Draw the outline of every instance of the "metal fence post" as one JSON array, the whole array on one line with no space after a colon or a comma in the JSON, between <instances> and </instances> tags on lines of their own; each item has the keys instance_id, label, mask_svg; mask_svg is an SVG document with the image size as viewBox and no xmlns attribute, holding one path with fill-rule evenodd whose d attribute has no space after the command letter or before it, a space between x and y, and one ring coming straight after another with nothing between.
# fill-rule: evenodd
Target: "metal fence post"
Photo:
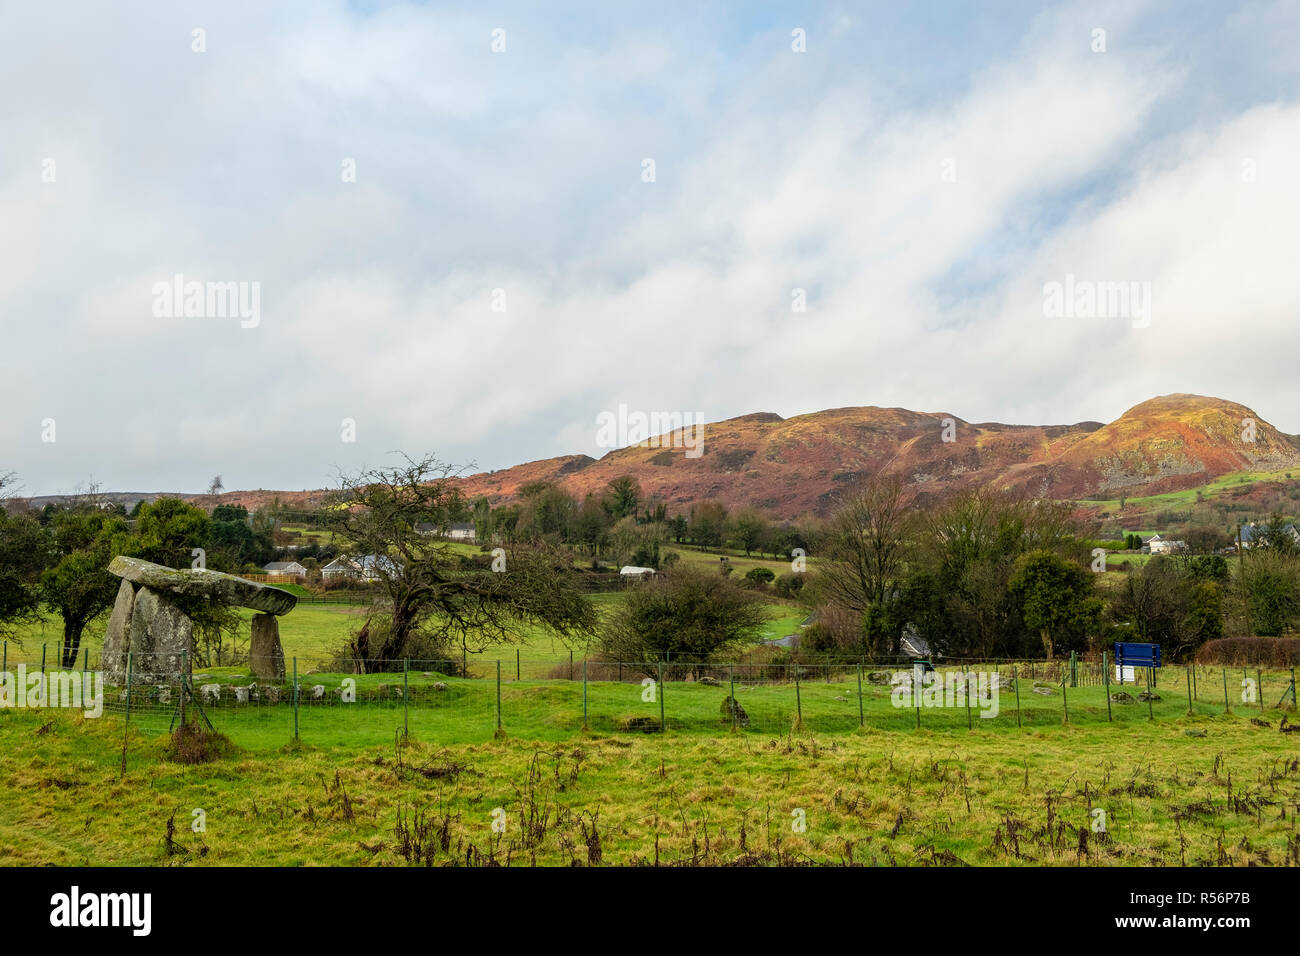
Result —
<instances>
[{"instance_id":1,"label":"metal fence post","mask_svg":"<svg viewBox=\"0 0 1300 956\"><path fill-rule=\"evenodd\" d=\"M1191 684L1191 668L1189 664L1186 675L1188 698L1188 716L1192 716L1194 712L1193 709L1193 702Z\"/></svg>"},{"instance_id":2,"label":"metal fence post","mask_svg":"<svg viewBox=\"0 0 1300 956\"><path fill-rule=\"evenodd\" d=\"M3 663L0 663L0 671L7 672L7 639L3 643Z\"/></svg>"},{"instance_id":3,"label":"metal fence post","mask_svg":"<svg viewBox=\"0 0 1300 956\"><path fill-rule=\"evenodd\" d=\"M404 658L403 687L403 698L404 720L403 737L409 737L409 658Z\"/></svg>"},{"instance_id":4,"label":"metal fence post","mask_svg":"<svg viewBox=\"0 0 1300 956\"><path fill-rule=\"evenodd\" d=\"M663 679L663 664L661 660L658 664L658 685L661 722L660 729L661 733L665 732L666 728L665 719L664 688Z\"/></svg>"},{"instance_id":5,"label":"metal fence post","mask_svg":"<svg viewBox=\"0 0 1300 956\"><path fill-rule=\"evenodd\" d=\"M734 663L729 666L729 680L731 700L730 703L732 730L735 731L737 727L737 704L735 696L734 671Z\"/></svg>"},{"instance_id":6,"label":"metal fence post","mask_svg":"<svg viewBox=\"0 0 1300 956\"><path fill-rule=\"evenodd\" d=\"M185 680L185 676L188 671L187 666L186 667L188 651L182 648L181 655L180 692L180 722L182 727L186 725L187 716L186 699L188 686Z\"/></svg>"},{"instance_id":7,"label":"metal fence post","mask_svg":"<svg viewBox=\"0 0 1300 956\"><path fill-rule=\"evenodd\" d=\"M47 645L43 642L42 648L41 673L43 678L46 670L46 655Z\"/></svg>"},{"instance_id":8,"label":"metal fence post","mask_svg":"<svg viewBox=\"0 0 1300 956\"><path fill-rule=\"evenodd\" d=\"M133 652L128 651L127 685L127 692L124 727L123 746L121 760L121 774L124 775L126 770L126 759L127 753L133 677Z\"/></svg>"},{"instance_id":9,"label":"metal fence post","mask_svg":"<svg viewBox=\"0 0 1300 956\"><path fill-rule=\"evenodd\" d=\"M1262 681L1262 671L1257 668L1257 695L1259 703L1259 708L1261 715L1264 713L1264 689Z\"/></svg>"},{"instance_id":10,"label":"metal fence post","mask_svg":"<svg viewBox=\"0 0 1300 956\"><path fill-rule=\"evenodd\" d=\"M912 687L911 689L915 706L916 728L920 730L921 724L921 708L920 677L923 672L919 666L914 664L912 674Z\"/></svg>"},{"instance_id":11,"label":"metal fence post","mask_svg":"<svg viewBox=\"0 0 1300 956\"><path fill-rule=\"evenodd\" d=\"M1153 677L1154 667L1146 667L1147 685L1147 699L1149 715L1149 720L1153 720Z\"/></svg>"},{"instance_id":12,"label":"metal fence post","mask_svg":"<svg viewBox=\"0 0 1300 956\"><path fill-rule=\"evenodd\" d=\"M574 661L573 652L574 651L570 650L569 671L569 680L572 681L574 676L574 669L573 671Z\"/></svg>"},{"instance_id":13,"label":"metal fence post","mask_svg":"<svg viewBox=\"0 0 1300 956\"><path fill-rule=\"evenodd\" d=\"M1108 722L1112 722L1113 718L1111 696L1109 690L1109 669L1107 652L1103 650L1103 658L1102 662L1104 686L1108 713Z\"/></svg>"},{"instance_id":14,"label":"metal fence post","mask_svg":"<svg viewBox=\"0 0 1300 956\"><path fill-rule=\"evenodd\" d=\"M520 651L518 647L516 650L516 682L520 681L521 677L520 658ZM498 673L499 671L499 660L498 662Z\"/></svg>"},{"instance_id":15,"label":"metal fence post","mask_svg":"<svg viewBox=\"0 0 1300 956\"><path fill-rule=\"evenodd\" d=\"M1063 670L1061 683L1063 703L1063 723L1068 724L1069 720L1068 713L1068 700L1067 687L1064 670Z\"/></svg>"},{"instance_id":16,"label":"metal fence post","mask_svg":"<svg viewBox=\"0 0 1300 956\"><path fill-rule=\"evenodd\" d=\"M292 662L293 672L293 705L294 727L294 740L299 741L299 712L300 690L298 675L298 663L295 655Z\"/></svg>"},{"instance_id":17,"label":"metal fence post","mask_svg":"<svg viewBox=\"0 0 1300 956\"><path fill-rule=\"evenodd\" d=\"M796 663L795 668L796 702L797 706L797 715L796 728L802 729L802 717L801 694L799 674L799 667Z\"/></svg>"},{"instance_id":18,"label":"metal fence post","mask_svg":"<svg viewBox=\"0 0 1300 956\"><path fill-rule=\"evenodd\" d=\"M1224 694L1225 714L1231 714L1228 693L1228 687L1226 675L1226 665L1222 669L1223 684Z\"/></svg>"},{"instance_id":19,"label":"metal fence post","mask_svg":"<svg viewBox=\"0 0 1300 956\"><path fill-rule=\"evenodd\" d=\"M1013 685L1015 692L1016 703L1017 723L1018 727L1022 727L1021 707L1018 683L1018 674L1017 667L1013 664Z\"/></svg>"},{"instance_id":20,"label":"metal fence post","mask_svg":"<svg viewBox=\"0 0 1300 956\"><path fill-rule=\"evenodd\" d=\"M498 658L496 669L496 715L497 731L498 735L502 732L501 694L501 663Z\"/></svg>"},{"instance_id":21,"label":"metal fence post","mask_svg":"<svg viewBox=\"0 0 1300 956\"><path fill-rule=\"evenodd\" d=\"M584 657L582 668L583 682L583 720L582 727L585 731L588 727L588 678L587 659Z\"/></svg>"},{"instance_id":22,"label":"metal fence post","mask_svg":"<svg viewBox=\"0 0 1300 956\"><path fill-rule=\"evenodd\" d=\"M972 675L969 671L965 676L965 700L968 719L968 731L973 729L971 706L970 679Z\"/></svg>"},{"instance_id":23,"label":"metal fence post","mask_svg":"<svg viewBox=\"0 0 1300 956\"><path fill-rule=\"evenodd\" d=\"M860 728L864 726L864 707L862 689L862 666L860 661L857 666L857 682L858 694L859 724Z\"/></svg>"}]
</instances>

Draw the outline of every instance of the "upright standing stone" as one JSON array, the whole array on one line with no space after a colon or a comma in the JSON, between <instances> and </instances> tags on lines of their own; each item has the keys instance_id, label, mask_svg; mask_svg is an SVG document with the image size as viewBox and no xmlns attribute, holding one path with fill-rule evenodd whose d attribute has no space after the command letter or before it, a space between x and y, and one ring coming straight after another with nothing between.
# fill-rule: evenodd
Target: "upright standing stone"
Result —
<instances>
[{"instance_id":1,"label":"upright standing stone","mask_svg":"<svg viewBox=\"0 0 1300 956\"><path fill-rule=\"evenodd\" d=\"M130 635L130 646L133 657L134 679L142 683L157 683L174 681L179 677L183 664L192 665L192 640L193 622L185 613L148 587L141 587L135 596Z\"/></svg>"},{"instance_id":2,"label":"upright standing stone","mask_svg":"<svg viewBox=\"0 0 1300 956\"><path fill-rule=\"evenodd\" d=\"M250 673L257 678L271 680L283 680L286 674L285 661L283 650L279 635L277 618L273 614L261 613L253 616L250 646Z\"/></svg>"},{"instance_id":3,"label":"upright standing stone","mask_svg":"<svg viewBox=\"0 0 1300 956\"><path fill-rule=\"evenodd\" d=\"M130 581L123 579L106 630L101 656L101 669L104 673L104 679L112 683L122 683L126 680L127 657L130 646L131 625L135 600L135 587Z\"/></svg>"}]
</instances>

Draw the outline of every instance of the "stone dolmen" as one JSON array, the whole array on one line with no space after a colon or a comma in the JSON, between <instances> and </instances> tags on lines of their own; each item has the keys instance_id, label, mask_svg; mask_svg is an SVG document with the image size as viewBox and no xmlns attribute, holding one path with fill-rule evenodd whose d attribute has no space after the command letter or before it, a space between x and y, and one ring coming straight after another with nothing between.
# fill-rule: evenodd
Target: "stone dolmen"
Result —
<instances>
[{"instance_id":1,"label":"stone dolmen","mask_svg":"<svg viewBox=\"0 0 1300 956\"><path fill-rule=\"evenodd\" d=\"M203 600L216 605L246 607L260 612L253 617L249 664L254 677L277 681L285 678L285 662L276 618L296 607L297 597L285 591L215 571L199 569L176 569L125 556L116 556L107 569L122 580L106 632L101 665L107 681L118 683L125 682L129 652L131 656L133 682L158 683L171 680L193 664L193 620L181 609L191 600Z\"/></svg>"}]
</instances>

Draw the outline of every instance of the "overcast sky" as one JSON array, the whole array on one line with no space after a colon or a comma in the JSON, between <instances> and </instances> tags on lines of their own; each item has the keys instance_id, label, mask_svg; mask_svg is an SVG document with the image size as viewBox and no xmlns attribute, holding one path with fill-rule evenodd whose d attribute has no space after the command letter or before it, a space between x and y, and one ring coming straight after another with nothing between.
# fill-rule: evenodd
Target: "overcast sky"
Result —
<instances>
[{"instance_id":1,"label":"overcast sky","mask_svg":"<svg viewBox=\"0 0 1300 956\"><path fill-rule=\"evenodd\" d=\"M1297 2L1063 4L581 4L94 3L0 1L0 471L17 471L26 494L68 493L92 480L108 490L202 491L217 473L229 488L321 488L341 468L383 463L394 448L488 469L575 451L597 455L596 416L609 409L694 412L711 421L761 410L788 416L843 405L887 405L1023 424L1107 420L1157 393L1196 392L1241 401L1284 430L1300 433L1300 58ZM1149 284L1151 317L1046 315L1044 286L1074 280ZM258 284L257 320L186 312L159 299L178 273L188 282Z\"/></svg>"}]
</instances>

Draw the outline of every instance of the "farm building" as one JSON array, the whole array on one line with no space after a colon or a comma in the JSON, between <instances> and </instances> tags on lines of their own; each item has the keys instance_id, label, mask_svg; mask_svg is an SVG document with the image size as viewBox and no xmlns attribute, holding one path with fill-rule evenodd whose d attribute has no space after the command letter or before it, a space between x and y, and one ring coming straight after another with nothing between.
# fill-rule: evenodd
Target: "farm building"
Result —
<instances>
[{"instance_id":1,"label":"farm building","mask_svg":"<svg viewBox=\"0 0 1300 956\"><path fill-rule=\"evenodd\" d=\"M415 530L422 535L433 536L440 536L451 540L473 542L476 536L476 527L474 523L454 523L441 527L431 522L424 522L416 525Z\"/></svg>"},{"instance_id":2,"label":"farm building","mask_svg":"<svg viewBox=\"0 0 1300 956\"><path fill-rule=\"evenodd\" d=\"M302 577L307 575L307 568L295 561L287 562L273 562L266 564L262 571L269 577Z\"/></svg>"},{"instance_id":3,"label":"farm building","mask_svg":"<svg viewBox=\"0 0 1300 956\"><path fill-rule=\"evenodd\" d=\"M1262 528L1253 523L1240 526L1240 534L1242 547L1247 549L1259 546L1267 531L1267 528ZM1300 545L1300 533L1293 524L1287 524L1282 529L1282 534L1289 537L1296 543Z\"/></svg>"},{"instance_id":4,"label":"farm building","mask_svg":"<svg viewBox=\"0 0 1300 956\"><path fill-rule=\"evenodd\" d=\"M1145 543L1144 550L1148 550L1150 554L1171 554L1185 549L1186 545L1184 541L1156 534Z\"/></svg>"},{"instance_id":5,"label":"farm building","mask_svg":"<svg viewBox=\"0 0 1300 956\"><path fill-rule=\"evenodd\" d=\"M357 558L341 556L323 568L321 572L323 579L327 581L343 578L352 578L368 582L377 580L385 574L396 570L397 566L391 559L385 556L372 554Z\"/></svg>"}]
</instances>

